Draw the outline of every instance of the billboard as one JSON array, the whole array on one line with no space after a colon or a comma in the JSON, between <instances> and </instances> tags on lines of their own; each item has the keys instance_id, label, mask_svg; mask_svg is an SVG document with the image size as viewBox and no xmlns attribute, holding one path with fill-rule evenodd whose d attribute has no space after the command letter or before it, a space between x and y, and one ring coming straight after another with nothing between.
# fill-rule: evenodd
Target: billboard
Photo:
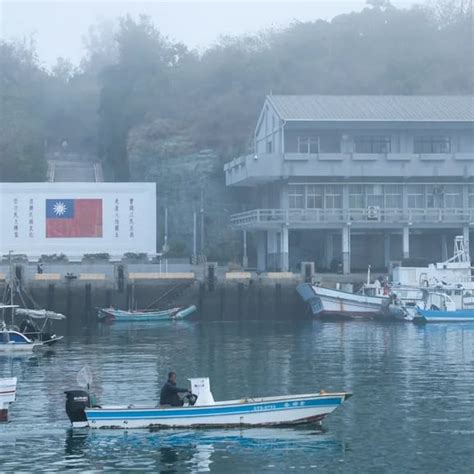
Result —
<instances>
[{"instance_id":1,"label":"billboard","mask_svg":"<svg viewBox=\"0 0 474 474\"><path fill-rule=\"evenodd\" d=\"M17 254L24 254L34 258L44 254L64 254L70 257L77 258L88 253L108 253L112 256L121 256L127 252L156 254L156 187L154 183L63 183L0 183L0 254L4 255L11 251Z\"/></svg>"}]
</instances>

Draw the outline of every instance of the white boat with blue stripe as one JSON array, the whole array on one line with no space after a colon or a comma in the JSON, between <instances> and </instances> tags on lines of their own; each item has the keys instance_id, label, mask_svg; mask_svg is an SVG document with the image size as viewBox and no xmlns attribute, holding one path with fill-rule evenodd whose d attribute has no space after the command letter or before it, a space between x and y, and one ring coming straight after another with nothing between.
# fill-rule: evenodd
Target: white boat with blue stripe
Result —
<instances>
[{"instance_id":1,"label":"white boat with blue stripe","mask_svg":"<svg viewBox=\"0 0 474 474\"><path fill-rule=\"evenodd\" d=\"M319 423L346 400L352 394L343 392L333 393L322 392L309 394L254 398L215 402L211 392L208 378L194 378L190 380L192 394L183 407L160 406L139 406L135 405L121 406L92 406L88 391L67 391L66 411L74 427L107 428L120 428L124 429L143 428L190 428L227 427L285 426L309 423Z\"/></svg>"}]
</instances>

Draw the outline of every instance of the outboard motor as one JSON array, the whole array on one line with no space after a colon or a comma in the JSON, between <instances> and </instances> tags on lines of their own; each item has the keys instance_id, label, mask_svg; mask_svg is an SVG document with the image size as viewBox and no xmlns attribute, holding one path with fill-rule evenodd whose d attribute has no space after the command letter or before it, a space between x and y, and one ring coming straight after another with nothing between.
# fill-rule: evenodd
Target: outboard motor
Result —
<instances>
[{"instance_id":1,"label":"outboard motor","mask_svg":"<svg viewBox=\"0 0 474 474\"><path fill-rule=\"evenodd\" d=\"M85 412L85 409L92 406L91 398L88 392L81 390L70 390L64 392L66 396L66 412L72 424L81 423L87 424L87 420Z\"/></svg>"}]
</instances>

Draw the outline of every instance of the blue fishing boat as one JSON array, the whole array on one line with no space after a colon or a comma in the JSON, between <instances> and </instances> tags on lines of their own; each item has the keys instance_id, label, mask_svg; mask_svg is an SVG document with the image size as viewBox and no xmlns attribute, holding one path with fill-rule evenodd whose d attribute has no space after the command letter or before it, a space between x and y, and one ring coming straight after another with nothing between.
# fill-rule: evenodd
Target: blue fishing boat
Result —
<instances>
[{"instance_id":1,"label":"blue fishing boat","mask_svg":"<svg viewBox=\"0 0 474 474\"><path fill-rule=\"evenodd\" d=\"M418 317L414 319L415 321L428 323L435 322L474 322L474 310L470 309L464 310L454 310L432 309L425 309L417 308Z\"/></svg>"},{"instance_id":2,"label":"blue fishing boat","mask_svg":"<svg viewBox=\"0 0 474 474\"><path fill-rule=\"evenodd\" d=\"M166 321L188 319L196 310L196 306L192 305L185 308L177 307L165 310L158 311L156 310L146 310L128 311L112 308L100 308L98 314L99 320L121 322L131 322Z\"/></svg>"},{"instance_id":3,"label":"blue fishing boat","mask_svg":"<svg viewBox=\"0 0 474 474\"><path fill-rule=\"evenodd\" d=\"M286 426L320 422L342 404L352 394L344 392L327 393L323 391L309 394L246 398L218 402L213 399L208 378L190 379L191 389L182 407L158 406L152 403L148 405L98 406L94 404L88 391L82 390L66 391L66 411L73 427L106 428L120 428L124 429L143 428L207 428L214 427L233 428L264 426Z\"/></svg>"}]
</instances>

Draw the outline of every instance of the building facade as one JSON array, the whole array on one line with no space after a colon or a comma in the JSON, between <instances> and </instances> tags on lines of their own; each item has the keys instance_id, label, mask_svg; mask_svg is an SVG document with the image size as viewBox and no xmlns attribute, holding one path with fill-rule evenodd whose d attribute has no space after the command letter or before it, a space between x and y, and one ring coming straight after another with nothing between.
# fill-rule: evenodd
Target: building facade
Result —
<instances>
[{"instance_id":1,"label":"building facade","mask_svg":"<svg viewBox=\"0 0 474 474\"><path fill-rule=\"evenodd\" d=\"M413 257L423 258L430 261L444 259L451 253L451 243L454 236L462 233L467 241L474 224L474 98L470 96L292 96L267 96L256 127L254 137L254 153L236 158L225 165L226 185L248 187L248 210L230 217L233 228L244 230L244 241L250 231L256 240L258 269L285 270L296 268L301 261L314 261L318 269L342 267L344 273L365 268L370 264L376 268L388 268L390 262Z\"/></svg>"}]
</instances>

